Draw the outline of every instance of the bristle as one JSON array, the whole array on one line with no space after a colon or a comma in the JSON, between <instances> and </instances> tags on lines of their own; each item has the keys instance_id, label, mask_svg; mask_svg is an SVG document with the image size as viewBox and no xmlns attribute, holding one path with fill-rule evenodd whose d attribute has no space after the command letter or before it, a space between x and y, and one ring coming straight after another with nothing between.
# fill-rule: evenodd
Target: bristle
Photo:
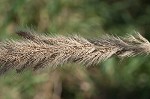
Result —
<instances>
[{"instance_id":1,"label":"bristle","mask_svg":"<svg viewBox=\"0 0 150 99\"><path fill-rule=\"evenodd\" d=\"M10 70L14 69L19 73L25 70L26 69L30 69L34 71L39 70L48 66L52 68L56 68L58 66L66 63L73 62L84 64L86 66L88 66L96 64L102 61L106 60L112 56L115 55L119 57L128 57L137 55L143 53L147 54L150 53L150 43L143 37L139 34L135 36L130 36L126 38L115 37L113 36L108 36L104 38L101 38L97 40L91 40L78 36L69 36L71 37L59 36L52 37L36 35L33 33L22 31L18 31L17 34L25 39L21 41L15 41L1 42L0 45L0 75L4 74Z\"/></svg>"}]
</instances>

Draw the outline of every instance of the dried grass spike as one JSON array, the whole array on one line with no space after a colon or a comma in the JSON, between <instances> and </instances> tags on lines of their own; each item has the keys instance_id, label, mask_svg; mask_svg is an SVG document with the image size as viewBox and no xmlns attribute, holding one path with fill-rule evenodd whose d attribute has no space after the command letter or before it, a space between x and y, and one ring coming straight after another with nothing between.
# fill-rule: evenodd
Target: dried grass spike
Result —
<instances>
[{"instance_id":1,"label":"dried grass spike","mask_svg":"<svg viewBox=\"0 0 150 99\"><path fill-rule=\"evenodd\" d=\"M37 35L33 33L29 32L22 31L18 31L17 34L26 39L19 41L0 42L0 47L0 75L4 74L10 70L14 69L19 73L25 70L26 69L30 69L34 71L39 70L46 67L55 68L66 63L70 62L74 62L83 64L87 66L93 65L106 60L114 55L115 55L122 58L127 57L134 56L140 54L149 54L150 52L150 43L144 37L139 34L136 35L138 36L130 36L126 38L121 37L123 38L112 36L108 36L103 38L95 39L86 39L82 37L78 36L71 36L67 37L58 35L49 37L47 36Z\"/></svg>"}]
</instances>

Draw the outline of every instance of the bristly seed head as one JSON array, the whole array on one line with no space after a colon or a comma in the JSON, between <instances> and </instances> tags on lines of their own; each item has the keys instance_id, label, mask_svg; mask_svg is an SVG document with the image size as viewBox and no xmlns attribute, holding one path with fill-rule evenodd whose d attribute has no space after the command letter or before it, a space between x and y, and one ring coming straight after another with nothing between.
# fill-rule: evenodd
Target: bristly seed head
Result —
<instances>
[{"instance_id":1,"label":"bristly seed head","mask_svg":"<svg viewBox=\"0 0 150 99\"><path fill-rule=\"evenodd\" d=\"M130 36L124 38L112 36L107 36L96 40L92 39L87 39L77 36L66 37L64 36L52 36L54 37L42 36L36 35L31 32L23 31L18 31L17 34L25 39L21 41L15 41L1 42L0 45L0 65L2 65L0 68L0 74L5 74L3 73L7 72L12 69L16 69L18 73L23 71L25 69L31 69L34 71L50 66L52 68L54 68L65 63L71 62L75 62L83 64L87 66L93 65L105 60L109 58L113 55L115 55L122 58L127 57L134 56L140 54L149 54L150 52L150 44L148 40L147 40L137 32L135 36L130 35Z\"/></svg>"}]
</instances>

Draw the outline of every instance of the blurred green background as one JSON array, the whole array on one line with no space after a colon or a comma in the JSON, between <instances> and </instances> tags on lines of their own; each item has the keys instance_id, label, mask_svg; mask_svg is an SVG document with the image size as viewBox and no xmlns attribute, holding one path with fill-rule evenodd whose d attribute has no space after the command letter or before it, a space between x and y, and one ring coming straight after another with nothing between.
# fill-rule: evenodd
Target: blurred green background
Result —
<instances>
[{"instance_id":1,"label":"blurred green background","mask_svg":"<svg viewBox=\"0 0 150 99\"><path fill-rule=\"evenodd\" d=\"M19 27L35 29L39 33L45 33L49 35L54 34L68 35L69 34L77 34L89 38L99 37L105 33L118 35L123 36L134 33L135 30L139 32L150 41L150 1L146 0L0 0L0 41L3 41L7 39L15 39L13 40L21 39L15 34L15 30ZM85 69L79 64L65 64L60 68L54 71L47 71L43 72L35 73L28 71L21 74L10 73L5 76L0 77L0 99L150 99L150 67L149 56L138 56L136 57L128 58L121 60L114 57L102 63L100 63L96 66L92 66Z\"/></svg>"}]
</instances>

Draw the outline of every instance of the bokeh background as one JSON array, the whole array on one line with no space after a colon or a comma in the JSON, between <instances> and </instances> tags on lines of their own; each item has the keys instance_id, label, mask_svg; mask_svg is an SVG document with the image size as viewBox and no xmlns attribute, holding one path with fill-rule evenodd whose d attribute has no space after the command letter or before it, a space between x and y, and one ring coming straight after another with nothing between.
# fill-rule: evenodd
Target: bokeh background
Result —
<instances>
[{"instance_id":1,"label":"bokeh background","mask_svg":"<svg viewBox=\"0 0 150 99\"><path fill-rule=\"evenodd\" d=\"M125 36L127 34L131 34L135 31L139 32L150 41L150 0L0 0L0 41L3 41L7 39L15 39L13 40L22 39L15 34L15 30L19 28L29 28L33 29L39 33L48 34L46 35L57 34L65 35L72 34L70 35L76 34L80 35L86 38L92 38L99 37L106 34L112 34L121 36ZM24 73L20 74L11 73L6 75L7 76L0 77L0 99L150 99L150 56L146 56L141 56L133 57L131 58L119 59L115 57L111 58L104 62L100 63L96 66L92 66L85 69L79 64L65 64L59 68L53 71L42 71L38 73L34 73L30 71L25 71Z\"/></svg>"}]
</instances>

